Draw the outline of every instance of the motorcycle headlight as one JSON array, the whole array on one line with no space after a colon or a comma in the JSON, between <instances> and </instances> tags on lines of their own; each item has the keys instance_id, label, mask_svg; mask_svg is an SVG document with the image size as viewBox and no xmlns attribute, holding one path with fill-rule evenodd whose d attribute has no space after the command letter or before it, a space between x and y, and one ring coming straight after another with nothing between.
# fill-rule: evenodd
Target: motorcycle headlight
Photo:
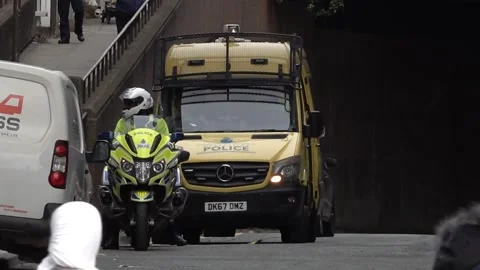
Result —
<instances>
[{"instance_id":1,"label":"motorcycle headlight","mask_svg":"<svg viewBox=\"0 0 480 270\"><path fill-rule=\"evenodd\" d=\"M163 160L161 161L156 163L152 165L152 167L153 171L157 174L159 174L163 172L165 168L164 162Z\"/></svg>"},{"instance_id":2,"label":"motorcycle headlight","mask_svg":"<svg viewBox=\"0 0 480 270\"><path fill-rule=\"evenodd\" d=\"M300 172L300 157L298 156L294 156L274 163L273 168L273 174L271 181L272 182L276 183L282 181L294 181L297 179Z\"/></svg>"},{"instance_id":3,"label":"motorcycle headlight","mask_svg":"<svg viewBox=\"0 0 480 270\"><path fill-rule=\"evenodd\" d=\"M143 161L139 162L135 162L135 172L137 181L138 181L141 183L143 183L150 179L150 170L152 165L151 162L146 161Z\"/></svg>"},{"instance_id":4,"label":"motorcycle headlight","mask_svg":"<svg viewBox=\"0 0 480 270\"><path fill-rule=\"evenodd\" d=\"M131 163L123 159L121 162L122 163L121 167L124 172L128 173L132 172L132 171L134 167L135 166Z\"/></svg>"}]
</instances>

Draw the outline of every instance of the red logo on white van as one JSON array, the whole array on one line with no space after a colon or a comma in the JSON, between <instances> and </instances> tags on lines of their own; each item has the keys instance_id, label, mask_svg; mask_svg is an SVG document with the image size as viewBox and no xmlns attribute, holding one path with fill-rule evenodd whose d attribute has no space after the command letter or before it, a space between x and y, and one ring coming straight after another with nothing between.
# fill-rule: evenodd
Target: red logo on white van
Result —
<instances>
[{"instance_id":1,"label":"red logo on white van","mask_svg":"<svg viewBox=\"0 0 480 270\"><path fill-rule=\"evenodd\" d=\"M24 97L20 95L10 94L10 95L0 103L0 114L6 114L11 115L20 114L22 113L23 105L23 99ZM7 104L12 100L16 100L14 99L18 100L18 102L16 106L15 105L11 105Z\"/></svg>"},{"instance_id":2,"label":"red logo on white van","mask_svg":"<svg viewBox=\"0 0 480 270\"><path fill-rule=\"evenodd\" d=\"M10 94L4 100L0 102L0 135L6 135L10 136L14 135L7 132L10 131L18 131L20 128L20 119L15 117L10 117L17 114L22 114L23 105L23 101L24 97L20 95ZM10 116L3 116L8 115Z\"/></svg>"}]
</instances>

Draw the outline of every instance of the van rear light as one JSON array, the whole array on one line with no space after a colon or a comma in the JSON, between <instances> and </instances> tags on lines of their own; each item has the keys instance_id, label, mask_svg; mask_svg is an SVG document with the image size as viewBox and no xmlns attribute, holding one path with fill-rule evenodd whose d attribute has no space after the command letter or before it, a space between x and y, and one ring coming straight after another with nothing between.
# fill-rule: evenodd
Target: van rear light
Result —
<instances>
[{"instance_id":1,"label":"van rear light","mask_svg":"<svg viewBox=\"0 0 480 270\"><path fill-rule=\"evenodd\" d=\"M68 163L68 141L58 140L55 144L53 156L52 160L52 164L51 171L49 177L49 182L52 187L59 189L66 189L66 179Z\"/></svg>"}]
</instances>

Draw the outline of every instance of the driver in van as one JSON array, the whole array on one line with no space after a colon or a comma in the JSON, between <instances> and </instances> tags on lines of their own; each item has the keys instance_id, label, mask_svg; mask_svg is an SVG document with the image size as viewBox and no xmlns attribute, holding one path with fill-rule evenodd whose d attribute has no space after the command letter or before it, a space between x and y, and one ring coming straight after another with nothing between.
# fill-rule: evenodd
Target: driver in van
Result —
<instances>
[{"instance_id":1,"label":"driver in van","mask_svg":"<svg viewBox=\"0 0 480 270\"><path fill-rule=\"evenodd\" d=\"M133 87L125 90L119 97L123 102L122 118L118 119L114 133L115 138L119 135L128 133L133 127L133 115L149 115L153 117L154 108L153 110L154 101L150 93L143 88ZM170 244L180 246L187 245L187 241L176 232L173 221L170 221L167 230ZM108 231L104 231L104 240L102 244L102 247L113 245L118 245L119 235L119 231L112 232L110 227ZM156 131L163 135L168 136L170 135L167 123L162 118L158 118L156 126Z\"/></svg>"}]
</instances>

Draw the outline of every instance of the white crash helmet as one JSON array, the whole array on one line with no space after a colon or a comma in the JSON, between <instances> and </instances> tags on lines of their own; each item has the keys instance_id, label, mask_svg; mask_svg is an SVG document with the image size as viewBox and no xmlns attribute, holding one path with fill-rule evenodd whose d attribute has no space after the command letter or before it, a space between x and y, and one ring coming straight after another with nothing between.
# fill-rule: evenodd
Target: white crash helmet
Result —
<instances>
[{"instance_id":1,"label":"white crash helmet","mask_svg":"<svg viewBox=\"0 0 480 270\"><path fill-rule=\"evenodd\" d=\"M122 118L127 119L134 115L138 114L143 110L145 110L153 108L153 99L150 93L144 89L136 87L126 89L119 97L123 102L124 106L122 112Z\"/></svg>"}]
</instances>

